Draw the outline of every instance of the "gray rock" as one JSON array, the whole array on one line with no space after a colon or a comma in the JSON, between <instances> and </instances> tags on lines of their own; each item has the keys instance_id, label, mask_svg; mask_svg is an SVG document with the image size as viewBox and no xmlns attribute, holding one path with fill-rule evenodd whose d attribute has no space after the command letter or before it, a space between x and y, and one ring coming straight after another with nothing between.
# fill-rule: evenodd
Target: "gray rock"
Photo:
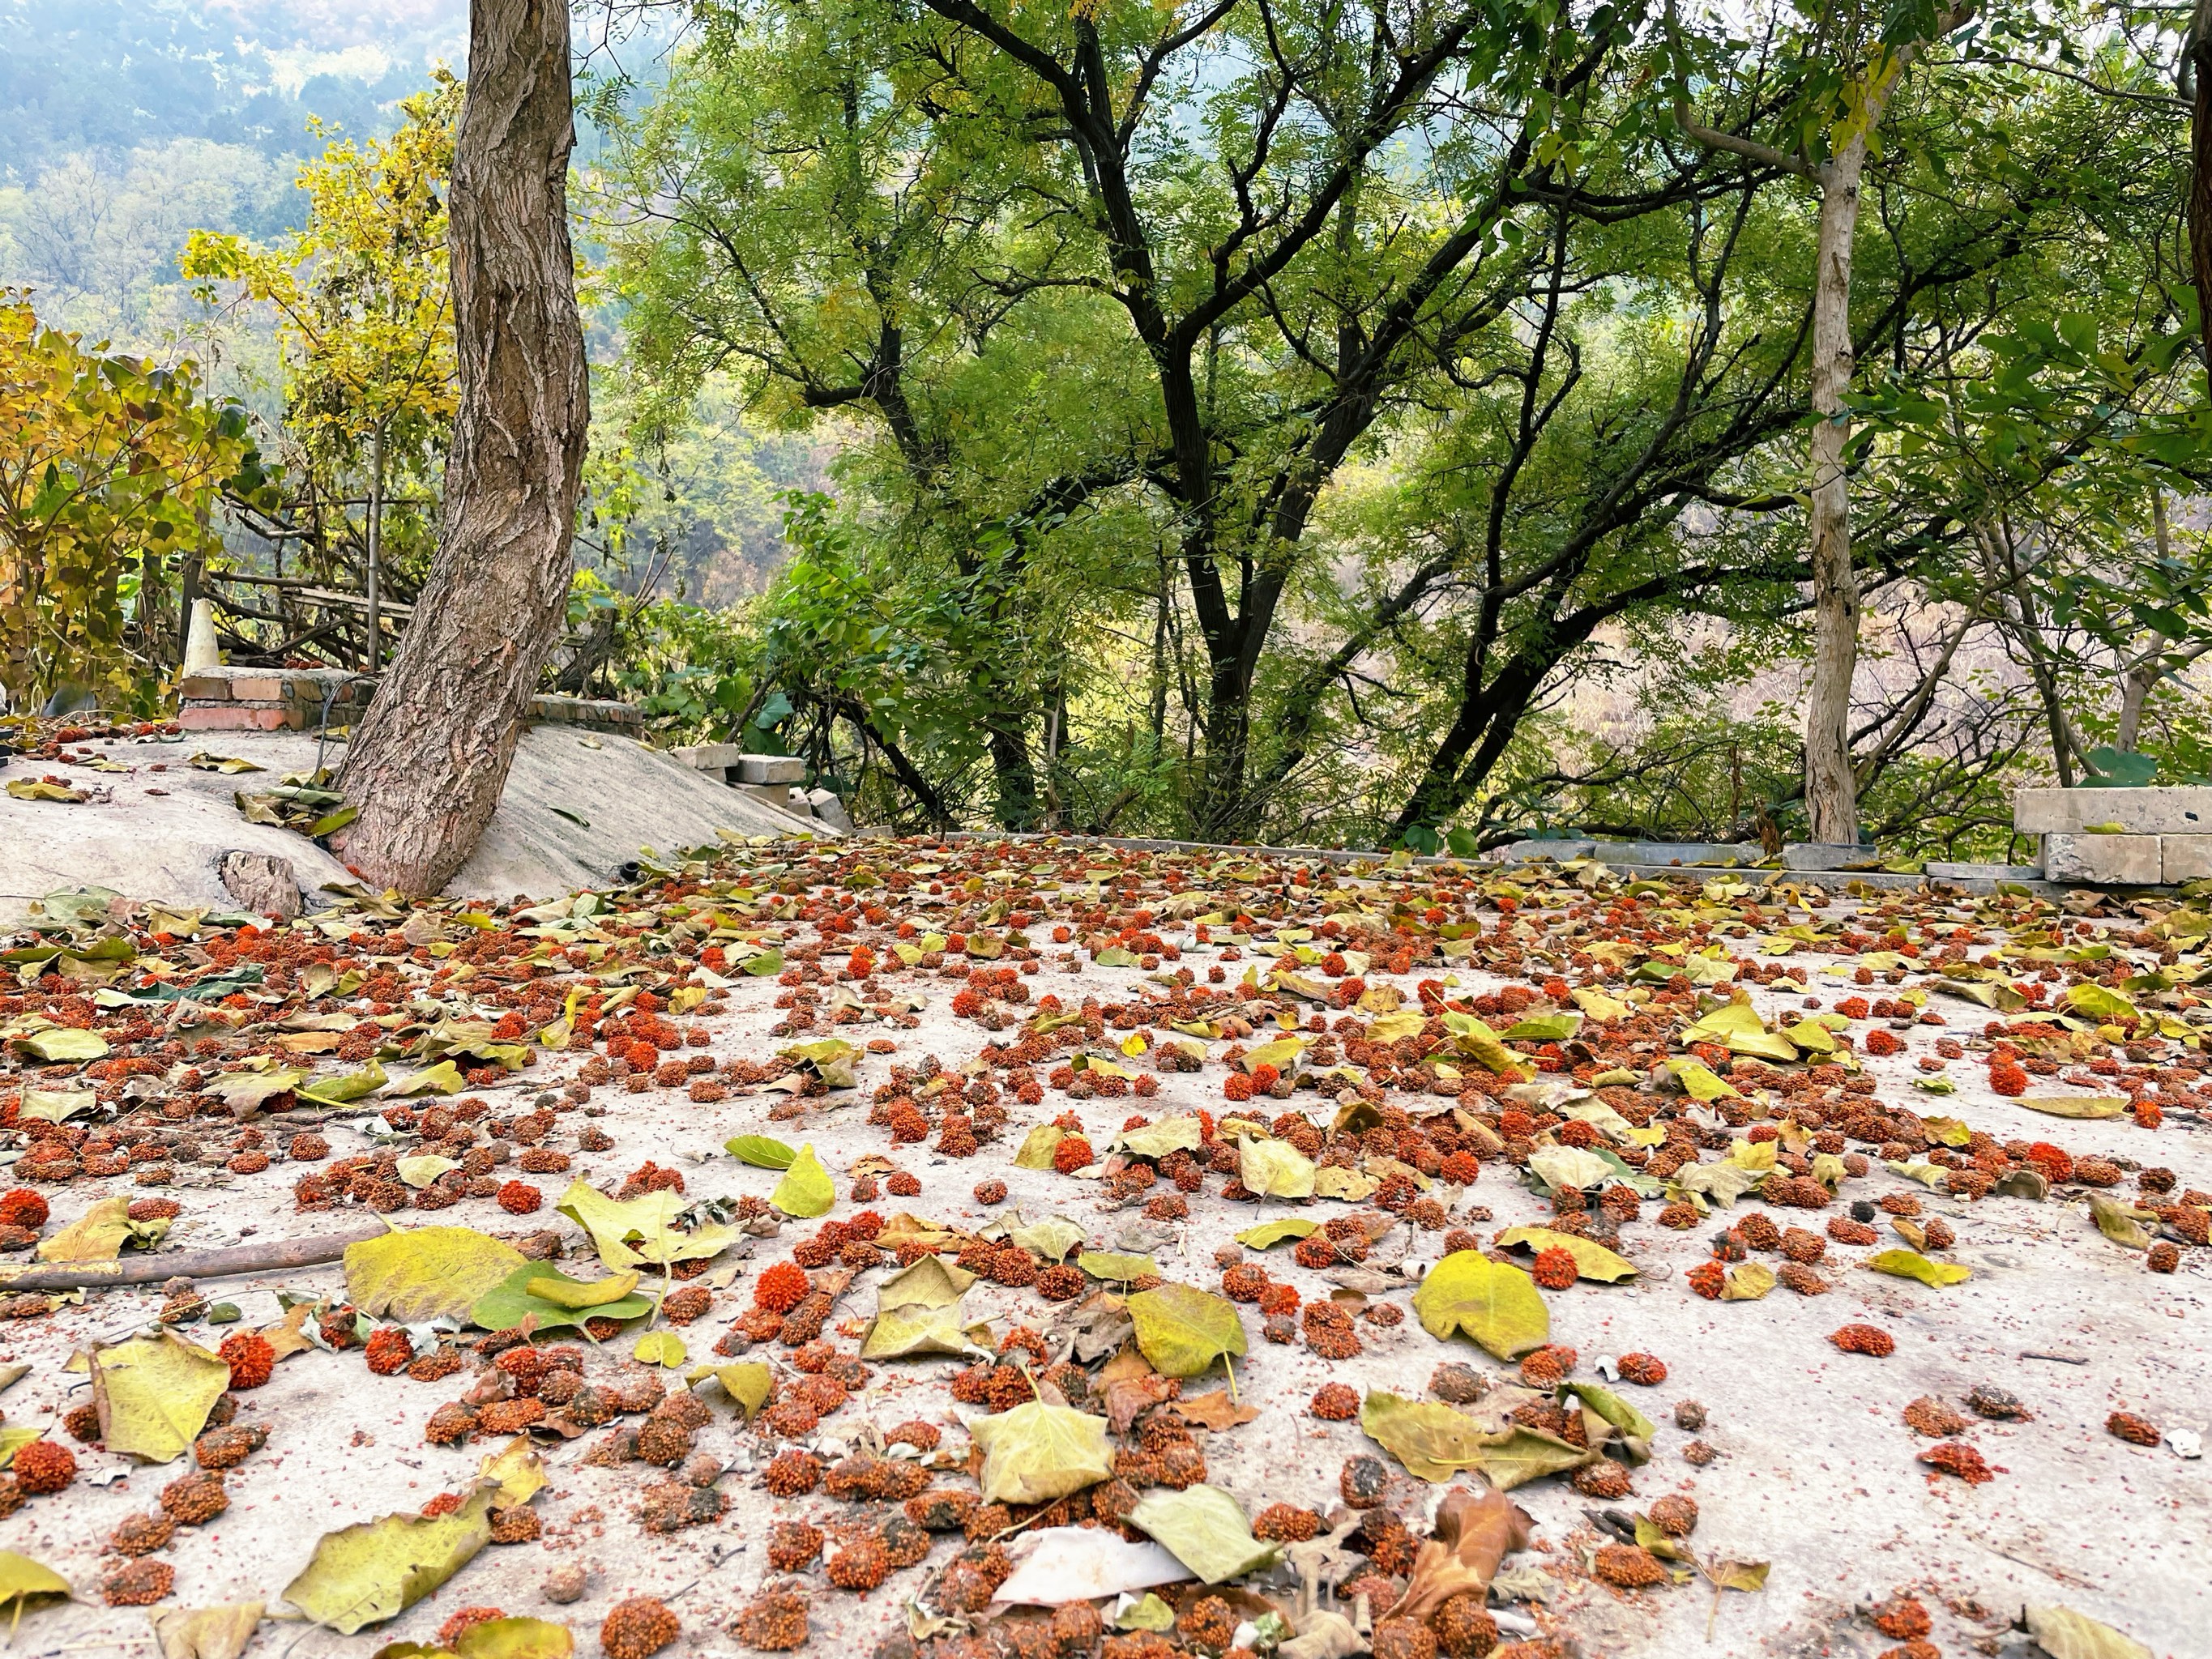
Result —
<instances>
[{"instance_id":1,"label":"gray rock","mask_svg":"<svg viewBox=\"0 0 2212 1659\"><path fill-rule=\"evenodd\" d=\"M1495 850L1490 856L1492 860L1509 863L1547 859L1563 862L1576 859L1591 857L1597 850L1597 843L1592 839L1524 839Z\"/></svg>"},{"instance_id":2,"label":"gray rock","mask_svg":"<svg viewBox=\"0 0 2212 1659\"><path fill-rule=\"evenodd\" d=\"M1758 864L1765 856L1763 848L1757 842L1731 843L1668 843L1600 842L1595 844L1597 857L1608 863L1652 866L1681 865L1686 866Z\"/></svg>"},{"instance_id":3,"label":"gray rock","mask_svg":"<svg viewBox=\"0 0 2212 1659\"><path fill-rule=\"evenodd\" d=\"M1923 866L1923 874L1932 881L1963 881L1988 880L2010 882L2025 882L2042 879L2043 871L2040 866L1970 862L1929 861Z\"/></svg>"},{"instance_id":4,"label":"gray rock","mask_svg":"<svg viewBox=\"0 0 2212 1659\"><path fill-rule=\"evenodd\" d=\"M1877 848L1870 845L1836 843L1790 843L1784 846L1782 857L1784 868L1796 871L1835 871L1879 867L1881 855Z\"/></svg>"}]
</instances>

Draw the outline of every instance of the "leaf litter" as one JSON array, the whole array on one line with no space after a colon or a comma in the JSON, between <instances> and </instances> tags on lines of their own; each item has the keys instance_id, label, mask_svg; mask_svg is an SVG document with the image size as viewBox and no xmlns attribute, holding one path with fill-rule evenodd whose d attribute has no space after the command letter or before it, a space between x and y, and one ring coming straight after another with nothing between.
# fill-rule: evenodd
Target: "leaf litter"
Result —
<instances>
[{"instance_id":1,"label":"leaf litter","mask_svg":"<svg viewBox=\"0 0 2212 1659\"><path fill-rule=\"evenodd\" d=\"M442 1625L412 1608L451 1577L507 1585L544 1535L538 1452L573 1442L608 1524L684 1539L810 1515L831 1540L736 1619L740 1635L848 1620L888 1574L927 1644L994 1627L992 1596L1048 1536L1157 1539L1200 1583L1128 1583L1127 1624L1209 1654L1202 1589L1294 1659L1338 1652L1355 1591L1382 1624L1420 1622L1449 1642L1488 1595L1504 1628L1536 1635L1563 1572L1660 1619L1685 1577L1759 1601L1772 1573L1755 1534L1692 1550L1662 1498L1629 1525L1603 1509L1661 1459L1725 1480L1683 1408L1647 1415L1628 1395L1703 1369L1693 1344L1607 1362L1628 1395L1577 1377L1595 1311L1629 1332L1656 1297L1830 1353L1897 1351L1865 1284L1917 1279L1930 1317L1983 1293L1980 1219L2086 1207L2079 1271L2168 1273L2203 1250L2212 1196L2146 1155L2161 1127L2195 1121L2203 1039L2189 1013L2212 924L2187 898L2150 907L1625 881L1595 866L1484 866L992 842L712 848L648 861L632 887L514 908L352 893L292 925L53 897L13 941L0 1100L17 1155L5 1218L38 1267L185 1252L235 1194L277 1199L254 1231L314 1231L331 1212L376 1212L392 1230L331 1267L287 1270L284 1308L225 1325L208 1287L166 1291L160 1323L92 1346L96 1401L71 1459L213 1457L243 1492L270 1488L262 1443L300 1455L286 1379L333 1373L404 1399L428 1456L482 1446L430 1503L337 1525L272 1599L337 1630L404 1629L398 1652L507 1659L573 1650L568 1625L502 1611ZM99 1505L36 1429L11 1432L9 1480L47 1517ZM190 1574L170 1572L178 1606L155 1614L163 1650L215 1659L256 1607L193 1601ZM2136 1651L2108 1627L2051 1607L2029 1615L2047 1651ZM9 1557L16 1613L51 1620L67 1581ZM1984 1479L1971 1425L1905 1480ZM145 1573L85 1564L111 1603L165 1586L162 1545ZM983 1519L922 1561L911 1543L966 1504ZM231 1519L205 1482L155 1510ZM34 1291L15 1317L68 1327L79 1314ZM1801 1331L1796 1316L1840 1294L1855 1315ZM1280 1459L1279 1423L1330 1443ZM1544 1535L1546 1571L1502 1565ZM1344 1411L1311 1380L1359 1380ZM1882 1249L1864 1211L1906 1241Z\"/></svg>"}]
</instances>

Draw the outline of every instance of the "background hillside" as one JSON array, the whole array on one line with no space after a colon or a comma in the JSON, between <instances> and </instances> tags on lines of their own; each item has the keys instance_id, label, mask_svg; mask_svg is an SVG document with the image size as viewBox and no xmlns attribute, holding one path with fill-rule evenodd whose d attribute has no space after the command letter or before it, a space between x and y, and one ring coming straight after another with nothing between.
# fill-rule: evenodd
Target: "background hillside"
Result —
<instances>
[{"instance_id":1,"label":"background hillside","mask_svg":"<svg viewBox=\"0 0 2212 1659\"><path fill-rule=\"evenodd\" d=\"M465 0L402 0L402 3L198 5L180 0L75 0L65 8L26 0L0 0L0 281L37 289L42 314L69 325L150 346L184 324L174 259L191 228L234 230L264 239L296 226L303 207L292 182L298 161L327 142L317 128L364 137L388 130L395 101L422 86L434 62L459 60L465 46Z\"/></svg>"}]
</instances>

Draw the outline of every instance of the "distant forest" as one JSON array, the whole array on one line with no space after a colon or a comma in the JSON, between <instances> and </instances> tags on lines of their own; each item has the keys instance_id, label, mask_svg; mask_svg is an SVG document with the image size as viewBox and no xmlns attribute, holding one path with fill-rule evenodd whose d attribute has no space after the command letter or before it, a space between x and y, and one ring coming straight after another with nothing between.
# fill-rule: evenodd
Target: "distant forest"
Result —
<instances>
[{"instance_id":1,"label":"distant forest","mask_svg":"<svg viewBox=\"0 0 2212 1659\"><path fill-rule=\"evenodd\" d=\"M322 150L330 130L363 138L390 131L398 100L425 85L432 61L464 47L465 9L459 0L392 3L204 6L173 0L0 0L0 283L33 289L43 317L125 345L157 350L191 329L175 259L191 228L226 229L266 240L298 226L305 206L293 184L299 161Z\"/></svg>"},{"instance_id":2,"label":"distant forest","mask_svg":"<svg viewBox=\"0 0 2212 1659\"><path fill-rule=\"evenodd\" d=\"M421 85L426 64L391 53L379 78L319 71L290 86L286 56L315 51L313 10L268 8L259 15L155 0L4 0L0 40L0 169L10 184L25 185L57 161L88 149L115 155L181 140L203 140L248 149L272 161L319 150L307 131L310 115L363 134L388 125L388 106Z\"/></svg>"}]
</instances>

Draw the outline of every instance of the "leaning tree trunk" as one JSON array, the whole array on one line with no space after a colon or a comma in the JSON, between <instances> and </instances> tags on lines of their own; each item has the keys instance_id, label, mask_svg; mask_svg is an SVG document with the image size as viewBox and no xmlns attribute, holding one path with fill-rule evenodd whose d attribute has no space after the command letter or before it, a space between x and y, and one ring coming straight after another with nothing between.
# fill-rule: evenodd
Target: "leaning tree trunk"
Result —
<instances>
[{"instance_id":1,"label":"leaning tree trunk","mask_svg":"<svg viewBox=\"0 0 2212 1659\"><path fill-rule=\"evenodd\" d=\"M1849 726L1861 607L1852 556L1844 449L1850 434L1844 410L1855 367L1850 320L1853 247L1866 143L1863 128L1822 169L1813 326L1811 402L1815 421L1811 436L1809 520L1815 642L1805 728L1806 795L1812 842L1856 843L1858 839L1856 787L1849 747Z\"/></svg>"},{"instance_id":2,"label":"leaning tree trunk","mask_svg":"<svg viewBox=\"0 0 2212 1659\"><path fill-rule=\"evenodd\" d=\"M568 10L563 0L472 0L468 84L456 140L448 228L459 382L459 408L447 467L441 547L412 619L345 760L337 787L360 811L342 851L367 880L416 896L437 892L467 860L497 806L531 697L562 619L571 568L570 541L586 438L588 385L566 214L566 170L574 140Z\"/></svg>"}]
</instances>

